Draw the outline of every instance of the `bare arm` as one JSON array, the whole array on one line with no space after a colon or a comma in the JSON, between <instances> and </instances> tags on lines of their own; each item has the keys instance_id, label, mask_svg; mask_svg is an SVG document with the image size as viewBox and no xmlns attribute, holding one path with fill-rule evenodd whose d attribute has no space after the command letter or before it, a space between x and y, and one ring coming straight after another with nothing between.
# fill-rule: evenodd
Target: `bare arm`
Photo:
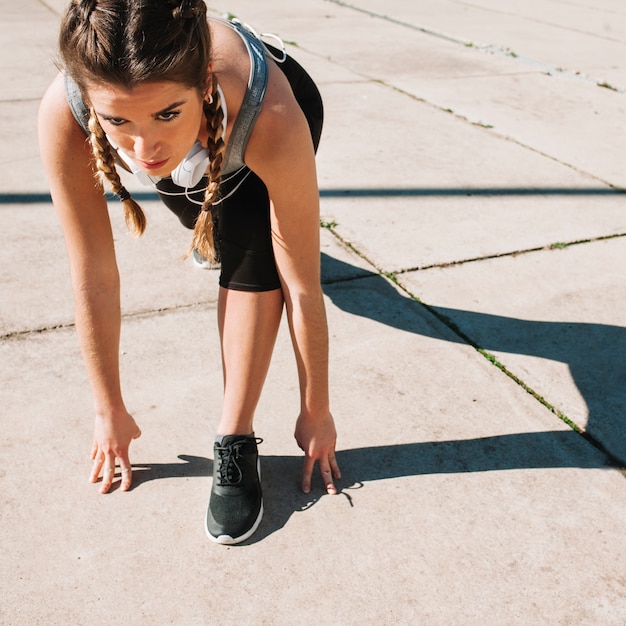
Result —
<instances>
[{"instance_id":1,"label":"bare arm","mask_svg":"<svg viewBox=\"0 0 626 626\"><path fill-rule=\"evenodd\" d=\"M63 82L60 76L51 86L42 101L39 114L39 138L41 155L49 180L52 199L63 229L68 254L75 305L75 316L81 349L92 389L96 414L96 427L92 456L94 463L91 480L96 481L102 467L113 468L117 457L123 472L122 489L129 489L131 479L128 449L131 440L140 435L140 431L126 409L122 398L119 374L119 343L121 319L119 279L109 216L102 188L96 181L93 160L85 135L73 118L65 99ZM113 472L104 472L101 492L108 492L113 478Z\"/></svg>"},{"instance_id":2,"label":"bare arm","mask_svg":"<svg viewBox=\"0 0 626 626\"><path fill-rule=\"evenodd\" d=\"M320 277L320 250L319 201L314 152L307 122L280 70L271 64L270 83L264 107L251 138L246 155L247 164L263 179L268 189L272 208L271 218L274 252L284 295L291 336L298 369L301 401L300 413L296 426L296 440L305 453L302 483L304 492L309 492L313 467L318 461L324 483L329 493L337 493L332 478L340 478L340 472L335 459L336 431L329 405L328 370L328 331Z\"/></svg>"}]
</instances>

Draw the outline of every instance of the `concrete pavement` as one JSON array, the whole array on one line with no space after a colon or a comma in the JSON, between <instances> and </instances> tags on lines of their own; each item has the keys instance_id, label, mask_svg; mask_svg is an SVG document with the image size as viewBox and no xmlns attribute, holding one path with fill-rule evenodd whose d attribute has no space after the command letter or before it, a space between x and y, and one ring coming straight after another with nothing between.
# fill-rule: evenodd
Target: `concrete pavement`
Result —
<instances>
[{"instance_id":1,"label":"concrete pavement","mask_svg":"<svg viewBox=\"0 0 626 626\"><path fill-rule=\"evenodd\" d=\"M0 425L1 624L488 624L626 624L626 485L621 467L626 463L626 319L622 268L626 259L626 124L626 10L618 0L514 3L405 0L331 0L211 3L214 13L231 12L263 32L277 32L318 82L326 103L326 123L318 160L324 226L322 263L331 335L332 406L340 433L341 495L324 496L319 481L308 498L297 490L301 458L292 436L298 398L294 361L286 328L282 328L255 426L262 443L266 514L257 534L247 544L230 548L209 543L202 526L210 485L213 433L220 407L221 378L216 320L217 276L180 260L189 236L157 201L146 200L149 229L140 241L126 235L118 202L110 204L123 283L122 372L127 403L145 433L132 447L135 489L102 496L87 482L92 423L90 394L75 335L65 249L38 155L35 122L38 100L55 71L52 60L62 0L0 0L0 69L4 87L0 101L0 286Z\"/></svg>"}]
</instances>

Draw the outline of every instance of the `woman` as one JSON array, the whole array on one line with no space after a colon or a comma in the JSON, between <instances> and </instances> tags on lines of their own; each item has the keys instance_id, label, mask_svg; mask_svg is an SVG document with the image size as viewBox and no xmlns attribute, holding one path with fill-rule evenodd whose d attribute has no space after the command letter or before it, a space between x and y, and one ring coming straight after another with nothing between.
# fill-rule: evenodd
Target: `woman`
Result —
<instances>
[{"instance_id":1,"label":"woman","mask_svg":"<svg viewBox=\"0 0 626 626\"><path fill-rule=\"evenodd\" d=\"M130 489L132 473L128 446L142 432L125 407L120 388L118 355L121 319L119 279L102 178L106 180L123 203L127 224L138 235L145 229L144 213L121 183L116 167L127 168L156 189L164 202L193 233L190 251L210 262L221 262L218 320L224 373L224 400L214 448L214 475L206 522L207 536L218 543L237 543L250 537L260 523L263 508L253 416L265 380L284 305L287 314L300 382L301 404L294 437L305 454L301 488L308 494L314 467L317 462L328 493L337 493L333 480L341 475L335 459L336 433L328 398L328 335L320 281L319 204L314 157L322 122L321 99L312 81L293 60L264 44L247 26L207 17L203 0L73 0L64 14L59 39L63 70L43 97L39 117L40 148L67 245L75 302L76 326L93 393L96 417L91 481L102 479L101 493L109 491L119 462L122 490Z\"/></svg>"}]
</instances>

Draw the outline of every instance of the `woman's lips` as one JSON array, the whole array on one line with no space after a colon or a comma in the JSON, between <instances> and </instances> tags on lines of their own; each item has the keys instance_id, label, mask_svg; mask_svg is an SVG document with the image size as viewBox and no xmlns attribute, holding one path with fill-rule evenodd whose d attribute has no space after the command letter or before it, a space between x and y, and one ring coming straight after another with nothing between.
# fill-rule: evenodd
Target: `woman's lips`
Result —
<instances>
[{"instance_id":1,"label":"woman's lips","mask_svg":"<svg viewBox=\"0 0 626 626\"><path fill-rule=\"evenodd\" d=\"M158 161L148 161L138 160L138 162L141 166L147 170L152 171L158 170L163 168L166 164L169 159L165 159Z\"/></svg>"}]
</instances>

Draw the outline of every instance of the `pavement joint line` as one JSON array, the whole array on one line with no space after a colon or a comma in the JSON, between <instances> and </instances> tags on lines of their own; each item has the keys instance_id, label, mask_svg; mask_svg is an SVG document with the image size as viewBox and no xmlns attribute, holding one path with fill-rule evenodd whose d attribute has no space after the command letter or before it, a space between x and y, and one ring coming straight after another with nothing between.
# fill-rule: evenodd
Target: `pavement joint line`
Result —
<instances>
[{"instance_id":1,"label":"pavement joint line","mask_svg":"<svg viewBox=\"0 0 626 626\"><path fill-rule=\"evenodd\" d=\"M41 327L33 329L28 329L16 331L11 331L7 333L0 335L0 341L8 341L16 339L20 339L32 335L42 334L59 330L74 328L76 324L73 322L66 322L48 326Z\"/></svg>"},{"instance_id":2,"label":"pavement joint line","mask_svg":"<svg viewBox=\"0 0 626 626\"><path fill-rule=\"evenodd\" d=\"M622 476L626 478L626 461L620 459L607 450L603 443L585 429L580 426L513 372L494 355L487 350L483 348L457 326L454 322L431 306L421 300L399 281L395 283L414 301L419 304L461 338L478 353L530 395L576 433L582 437L606 457L608 465L619 470Z\"/></svg>"},{"instance_id":3,"label":"pavement joint line","mask_svg":"<svg viewBox=\"0 0 626 626\"><path fill-rule=\"evenodd\" d=\"M392 272L386 272L380 268L350 242L343 238L337 230L338 223L332 220L322 222L321 227L329 231L338 239L340 243L354 252L374 268L379 273L386 276L397 276L413 272L434 269L444 269L450 267L489 260L519 256L542 251L560 250L575 246L617 239L626 237L626 233L620 233L566 242L556 242L546 245L514 251L481 256L465 259L399 269ZM354 279L351 278L333 280L328 282L341 282Z\"/></svg>"},{"instance_id":4,"label":"pavement joint line","mask_svg":"<svg viewBox=\"0 0 626 626\"><path fill-rule=\"evenodd\" d=\"M122 313L122 320L137 319L148 318L179 311L207 308L211 308L217 301L208 300L185 304L177 305L169 307L162 307L154 309L147 309L125 313ZM75 322L67 322L38 328L13 331L0 335L0 341L7 341L24 338L32 335L43 334L59 330L74 329L76 326Z\"/></svg>"},{"instance_id":5,"label":"pavement joint line","mask_svg":"<svg viewBox=\"0 0 626 626\"><path fill-rule=\"evenodd\" d=\"M385 187L369 188L365 187L357 188L321 188L319 192L320 198L333 198L346 199L368 197L415 197L419 196L442 197L506 197L517 196L521 197L536 196L613 196L626 193L626 190L610 188L607 184L600 187L573 188L569 187L460 187L455 188L447 187ZM2 194L0 194L0 204L2 201Z\"/></svg>"},{"instance_id":6,"label":"pavement joint line","mask_svg":"<svg viewBox=\"0 0 626 626\"><path fill-rule=\"evenodd\" d=\"M436 187L352 188L319 188L319 198L391 197L430 196L483 196L487 197L510 196L609 196L626 193L626 189L614 186L601 180L602 185L598 187L578 188L554 187L529 187L525 188L513 187L454 188ZM52 200L49 192L7 192L0 193L0 205L23 204L51 204ZM132 196L139 201L160 203L159 195L155 192L145 191L135 191ZM114 202L119 203L119 198L106 191L105 196L108 202ZM584 171L583 175L588 176Z\"/></svg>"},{"instance_id":7,"label":"pavement joint line","mask_svg":"<svg viewBox=\"0 0 626 626\"><path fill-rule=\"evenodd\" d=\"M570 169L579 174L602 184L619 193L626 193L626 188L621 187L601 178L574 165L566 162L533 146L523 142L515 137L499 132L492 124L481 121L473 121L466 116L448 108L425 99L397 86L387 83L381 79L372 79L372 81L380 84L414 100L428 105L443 112L451 114L458 119L491 133L505 141L509 141L521 147ZM325 0L333 2L336 0Z\"/></svg>"},{"instance_id":8,"label":"pavement joint line","mask_svg":"<svg viewBox=\"0 0 626 626\"><path fill-rule=\"evenodd\" d=\"M41 96L36 97L20 98L10 98L6 99L0 98L0 104L15 104L31 102L41 102Z\"/></svg>"},{"instance_id":9,"label":"pavement joint line","mask_svg":"<svg viewBox=\"0 0 626 626\"><path fill-rule=\"evenodd\" d=\"M500 133L495 130L495 134L502 138L552 161L570 169L576 173L591 179L604 185L619 193L626 193L626 188L620 186L603 179L570 163L564 161L535 147L525 143L514 137Z\"/></svg>"},{"instance_id":10,"label":"pavement joint line","mask_svg":"<svg viewBox=\"0 0 626 626\"><path fill-rule=\"evenodd\" d=\"M580 240L576 240L568 242L557 242L543 246L535 247L516 251L487 255L460 260L441 263L435 263L428 265L400 269L394 272L395 275L402 275L410 272L421 271L432 269L441 269L454 266L477 262L495 259L520 256L541 251L560 250L579 245L593 243L626 237L626 233L617 233L619 234L606 235Z\"/></svg>"},{"instance_id":11,"label":"pavement joint line","mask_svg":"<svg viewBox=\"0 0 626 626\"><path fill-rule=\"evenodd\" d=\"M474 350L513 381L571 429L578 434L606 457L608 465L618 470L622 476L626 479L626 461L621 460L606 449L602 442L577 424L558 408L552 404L499 361L497 357L482 347L446 316L437 311L436 308L424 302L397 278L400 272L388 272L379 267L350 242L346 240L335 230L336 223L330 222L324 227L328 230L337 238L340 243L356 254L373 267L378 275L389 281L406 294L410 299L436 318ZM344 282L366 278L363 275L345 279ZM620 237L625 235L619 235L595 239L590 241Z\"/></svg>"},{"instance_id":12,"label":"pavement joint line","mask_svg":"<svg viewBox=\"0 0 626 626\"><path fill-rule=\"evenodd\" d=\"M547 76L579 81L598 87L608 88L622 95L626 94L626 89L611 85L605 81L598 80L582 72L563 68L529 57L518 54L509 48L493 44L477 44L472 41L463 38L394 18L384 14L362 8L342 0L326 0L326 1L364 14L373 17L441 39L452 43L476 50L483 53L507 58L534 68ZM616 42L623 43L617 39Z\"/></svg>"},{"instance_id":13,"label":"pavement joint line","mask_svg":"<svg viewBox=\"0 0 626 626\"><path fill-rule=\"evenodd\" d=\"M424 306L424 304L398 281L397 277L410 272L434 269L441 269L475 262L521 255L539 251L564 249L572 246L626 237L626 233L615 234L564 243L554 243L546 246L462 260L401 269L389 272L379 267L350 242L342 237L336 230L337 223L331 220L321 222L320 226L331 233L340 243L365 261L374 269L376 273L397 285L412 298ZM209 300L175 306L141 310L122 314L122 319L130 319L155 316L182 310L210 306L214 302ZM68 322L26 330L13 331L0 335L0 341L16 339L38 334L42 334L76 327L75 322ZM368 276L355 276L325 281L325 284L332 284L365 278Z\"/></svg>"},{"instance_id":14,"label":"pavement joint line","mask_svg":"<svg viewBox=\"0 0 626 626\"><path fill-rule=\"evenodd\" d=\"M362 13L368 16L384 20L396 25L399 25L453 43L468 46L471 42L448 34L404 21L367 9L362 8L348 2L341 0L326 0L327 2Z\"/></svg>"}]
</instances>

